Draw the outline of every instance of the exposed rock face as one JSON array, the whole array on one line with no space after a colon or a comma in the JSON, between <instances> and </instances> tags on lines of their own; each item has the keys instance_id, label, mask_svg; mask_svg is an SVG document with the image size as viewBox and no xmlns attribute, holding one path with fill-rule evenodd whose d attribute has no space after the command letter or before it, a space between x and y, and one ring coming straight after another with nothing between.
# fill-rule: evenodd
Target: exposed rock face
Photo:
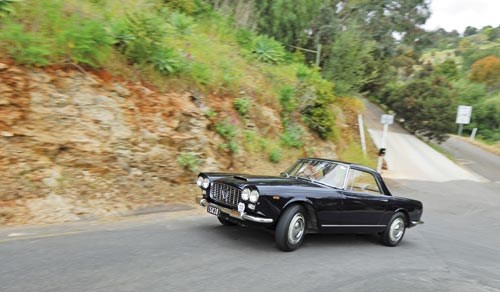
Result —
<instances>
[{"instance_id":1,"label":"exposed rock face","mask_svg":"<svg viewBox=\"0 0 500 292\"><path fill-rule=\"evenodd\" d=\"M209 121L189 94L158 94L143 86L118 83L104 83L97 76L76 71L55 70L51 71L29 70L2 64L0 68L0 173L2 180L0 187L0 222L17 222L18 212L28 212L45 221L66 219L71 220L76 216L104 212L120 212L135 204L165 202L182 192L187 193L188 183L194 179L193 174L185 172L176 161L179 152L194 152L202 161L211 156L219 138L212 132L207 132ZM221 168L218 160L206 159L209 164L200 167L213 170ZM53 216L44 216L52 212Z\"/></svg>"},{"instance_id":2,"label":"exposed rock face","mask_svg":"<svg viewBox=\"0 0 500 292\"><path fill-rule=\"evenodd\" d=\"M13 224L29 222L57 222L126 212L132 208L174 202L191 202L199 190L194 186L195 174L182 168L177 160L181 153L192 153L200 162L199 169L206 171L234 171L268 173L280 173L294 157L277 165L269 165L264 153L264 161L248 154L242 148L237 156L219 148L224 141L214 130L214 120L207 118L209 109L215 110L242 128L250 129L256 133L278 138L282 128L279 113L263 105L248 120L242 121L234 110L232 97L216 96L204 97L189 93L159 93L142 85L116 81L102 77L101 72L85 74L75 70L56 69L28 69L0 63L0 178L0 224ZM305 141L320 157L324 152L334 159L335 149L309 135Z\"/></svg>"}]
</instances>

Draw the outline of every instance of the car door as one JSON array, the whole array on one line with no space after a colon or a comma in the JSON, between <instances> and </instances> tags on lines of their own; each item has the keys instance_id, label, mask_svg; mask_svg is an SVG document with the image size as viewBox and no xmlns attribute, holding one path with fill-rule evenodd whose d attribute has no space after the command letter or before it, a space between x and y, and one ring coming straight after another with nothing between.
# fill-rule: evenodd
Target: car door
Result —
<instances>
[{"instance_id":1,"label":"car door","mask_svg":"<svg viewBox=\"0 0 500 292\"><path fill-rule=\"evenodd\" d=\"M388 204L388 197L383 194L381 187L372 173L361 169L350 168L345 189L343 192L344 196L343 201L342 220L342 225L346 225L356 227L380 227L380 222Z\"/></svg>"},{"instance_id":2,"label":"car door","mask_svg":"<svg viewBox=\"0 0 500 292\"><path fill-rule=\"evenodd\" d=\"M322 193L315 203L318 214L319 224L323 227L334 227L342 224L342 205L344 197L343 192L343 188L348 171L348 166L338 164L323 176L322 183L330 187L325 187L326 191Z\"/></svg>"}]
</instances>

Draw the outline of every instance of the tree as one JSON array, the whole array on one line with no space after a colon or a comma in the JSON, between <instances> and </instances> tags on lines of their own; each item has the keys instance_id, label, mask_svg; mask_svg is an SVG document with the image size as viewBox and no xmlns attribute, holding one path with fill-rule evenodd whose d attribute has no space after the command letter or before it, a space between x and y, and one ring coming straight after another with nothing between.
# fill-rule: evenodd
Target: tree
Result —
<instances>
[{"instance_id":1,"label":"tree","mask_svg":"<svg viewBox=\"0 0 500 292\"><path fill-rule=\"evenodd\" d=\"M335 85L335 91L337 95L349 95L358 92L361 87L374 76L373 72L367 72L366 65L373 62L373 58L371 54L374 49L374 42L365 41L359 32L352 30L348 30L338 35L331 47L330 51L328 54L328 60L323 70L323 75L328 79L333 81Z\"/></svg>"},{"instance_id":2,"label":"tree","mask_svg":"<svg viewBox=\"0 0 500 292\"><path fill-rule=\"evenodd\" d=\"M493 56L488 56L475 62L472 66L470 72L469 79L476 82L483 83L491 87L495 87L500 85L500 58Z\"/></svg>"},{"instance_id":3,"label":"tree","mask_svg":"<svg viewBox=\"0 0 500 292\"><path fill-rule=\"evenodd\" d=\"M440 75L445 77L449 80L454 80L458 79L459 75L459 71L458 70L457 65L453 59L447 59L442 63L436 66L435 69L435 74Z\"/></svg>"},{"instance_id":4,"label":"tree","mask_svg":"<svg viewBox=\"0 0 500 292\"><path fill-rule=\"evenodd\" d=\"M464 31L464 36L469 36L474 35L478 33L478 29L472 26L467 26Z\"/></svg>"},{"instance_id":5,"label":"tree","mask_svg":"<svg viewBox=\"0 0 500 292\"><path fill-rule=\"evenodd\" d=\"M392 107L396 112L397 116L404 119L403 126L411 132L424 136L430 139L434 139L441 142L447 139L447 134L454 126L456 105L457 107L456 97L450 89L450 85L441 77L433 77L429 78L419 78L397 88L391 93L393 102Z\"/></svg>"},{"instance_id":6,"label":"tree","mask_svg":"<svg viewBox=\"0 0 500 292\"><path fill-rule=\"evenodd\" d=\"M258 16L257 27L259 32L273 37L285 44L292 45L302 45L306 43L309 36L307 32L311 28L313 20L315 19L324 0L274 0L272 1L255 1L256 8Z\"/></svg>"}]
</instances>

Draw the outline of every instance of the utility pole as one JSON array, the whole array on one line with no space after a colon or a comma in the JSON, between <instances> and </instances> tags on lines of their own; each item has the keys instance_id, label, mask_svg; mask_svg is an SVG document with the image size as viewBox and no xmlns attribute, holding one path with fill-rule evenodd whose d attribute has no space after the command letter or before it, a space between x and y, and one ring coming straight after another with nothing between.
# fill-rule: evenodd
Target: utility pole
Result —
<instances>
[{"instance_id":1,"label":"utility pole","mask_svg":"<svg viewBox=\"0 0 500 292\"><path fill-rule=\"evenodd\" d=\"M360 135L362 151L363 151L363 154L366 158L367 153L366 144L365 134L364 131L363 118L361 114L358 114L358 123Z\"/></svg>"},{"instance_id":2,"label":"utility pole","mask_svg":"<svg viewBox=\"0 0 500 292\"><path fill-rule=\"evenodd\" d=\"M321 58L321 53L322 45L320 44L317 45L317 50L312 50L304 48L291 45L287 45L290 47L303 51L311 53L313 53L316 55L315 58L315 64L318 68L320 66Z\"/></svg>"}]
</instances>

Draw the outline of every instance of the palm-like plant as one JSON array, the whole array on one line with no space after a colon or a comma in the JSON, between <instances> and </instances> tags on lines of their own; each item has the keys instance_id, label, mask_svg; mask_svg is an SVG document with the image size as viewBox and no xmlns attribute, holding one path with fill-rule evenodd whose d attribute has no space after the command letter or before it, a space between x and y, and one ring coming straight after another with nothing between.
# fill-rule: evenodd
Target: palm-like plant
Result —
<instances>
[{"instance_id":1,"label":"palm-like plant","mask_svg":"<svg viewBox=\"0 0 500 292\"><path fill-rule=\"evenodd\" d=\"M11 4L20 1L18 0L0 0L0 16L8 15L9 14L13 12L13 10L11 6L10 6Z\"/></svg>"}]
</instances>

